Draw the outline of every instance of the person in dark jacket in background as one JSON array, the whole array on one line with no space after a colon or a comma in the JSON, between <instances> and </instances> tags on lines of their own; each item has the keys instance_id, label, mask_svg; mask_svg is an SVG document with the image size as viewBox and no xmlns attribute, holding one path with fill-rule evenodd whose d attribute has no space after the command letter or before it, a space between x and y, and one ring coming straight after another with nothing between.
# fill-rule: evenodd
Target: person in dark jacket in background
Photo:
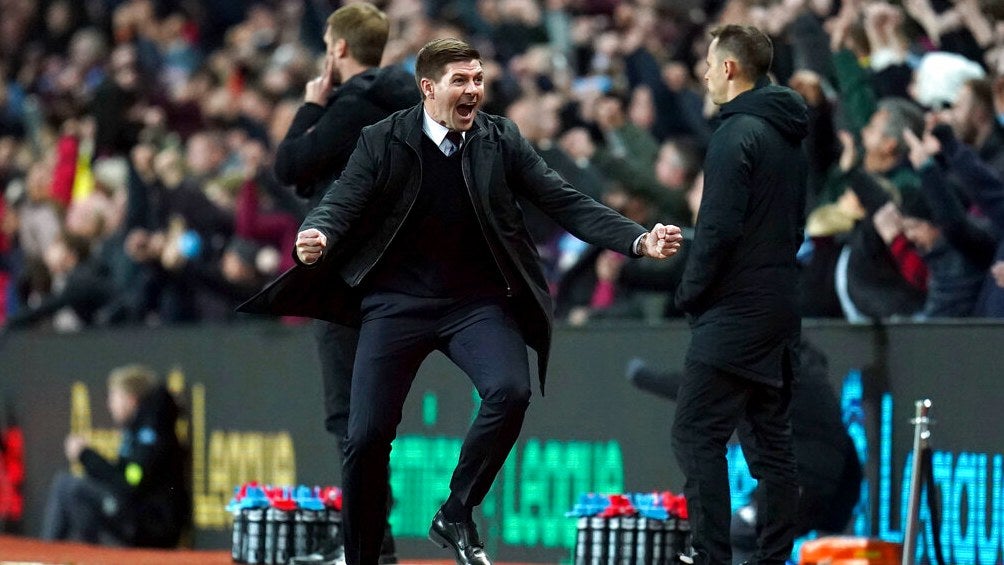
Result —
<instances>
[{"instance_id":1,"label":"person in dark jacket in background","mask_svg":"<svg viewBox=\"0 0 1004 565\"><path fill-rule=\"evenodd\" d=\"M711 139L704 164L705 182L692 245L676 298L677 306L691 319L692 340L687 353L672 433L674 452L687 480L684 487L693 534L693 563L731 565L729 485L725 452L731 433L747 424L750 432L739 435L753 475L762 485L758 507L758 546L752 562L763 564L783 564L791 556L799 491L788 407L800 333L800 317L797 307L796 253L802 240L808 163L801 145L807 133L808 115L804 100L791 89L770 85L766 77L773 57L772 43L762 32L750 26L728 25L713 30L705 80L710 99L720 107L721 122Z\"/></svg>"},{"instance_id":2,"label":"person in dark jacket in background","mask_svg":"<svg viewBox=\"0 0 1004 565\"><path fill-rule=\"evenodd\" d=\"M398 110L413 106L420 99L413 75L398 67L378 68L389 32L387 16L370 3L349 4L337 10L328 19L324 40L327 47L324 73L307 84L304 103L299 109L284 139L278 146L274 166L276 177L283 183L294 186L297 195L308 200L311 208L317 205L333 181L338 179L357 143L361 130ZM325 403L325 428L337 438L340 453L344 453L344 439L347 433L352 369L358 337L358 329L334 322L318 321L313 325L321 366ZM321 563L339 558L340 547L324 547L317 554L297 560L302 563ZM394 542L388 522L381 552L381 563L396 563Z\"/></svg>"},{"instance_id":3,"label":"person in dark jacket in background","mask_svg":"<svg viewBox=\"0 0 1004 565\"><path fill-rule=\"evenodd\" d=\"M83 466L84 474L81 478L68 473L57 474L50 494L43 523L42 537L49 540L70 540L109 545L156 547L173 547L177 544L189 518L189 495L185 487L185 454L174 432L179 410L170 392L159 384L152 370L140 365L128 365L113 370L108 377L108 408L114 424L123 430L117 461L111 463L89 446L86 437L69 435L64 443L67 460Z\"/></svg>"},{"instance_id":4,"label":"person in dark jacket in background","mask_svg":"<svg viewBox=\"0 0 1004 565\"><path fill-rule=\"evenodd\" d=\"M74 324L85 326L94 325L100 316L100 310L112 299L112 293L106 272L100 262L91 257L91 242L87 238L64 231L46 251L44 260L50 272L60 283L38 304L24 308L8 319L0 331L26 328L51 318L65 308L71 309L76 317Z\"/></svg>"}]
</instances>

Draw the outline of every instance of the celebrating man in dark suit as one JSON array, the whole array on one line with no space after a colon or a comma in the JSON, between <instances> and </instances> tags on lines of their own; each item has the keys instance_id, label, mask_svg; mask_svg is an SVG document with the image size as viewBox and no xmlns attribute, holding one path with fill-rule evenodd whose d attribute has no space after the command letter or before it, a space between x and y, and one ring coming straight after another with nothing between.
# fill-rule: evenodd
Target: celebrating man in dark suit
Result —
<instances>
[{"instance_id":1,"label":"celebrating man in dark suit","mask_svg":"<svg viewBox=\"0 0 1004 565\"><path fill-rule=\"evenodd\" d=\"M543 390L552 326L551 302L537 256L515 197L524 196L579 239L632 256L668 257L680 249L680 228L656 224L651 232L576 191L545 165L509 119L478 112L484 98L484 73L479 52L456 38L431 41L418 54L415 72L423 102L365 129L342 175L304 222L295 247L300 264L267 288L246 308L346 320L360 318L360 336L353 373L350 412L343 476L346 559L350 565L376 564L383 530L383 506L375 501L385 500L389 454L409 388L420 364L433 350L440 350L468 374L482 399L480 409L463 443L447 500L432 521L430 539L453 550L458 564L490 564L472 519L472 509L480 504L518 437L531 394L527 344L537 351L540 383Z\"/></svg>"},{"instance_id":2,"label":"celebrating man in dark suit","mask_svg":"<svg viewBox=\"0 0 1004 565\"><path fill-rule=\"evenodd\" d=\"M731 565L730 533L730 496L725 455L727 442L737 427L753 476L759 480L758 548L753 561L759 564L783 564L791 553L798 499L797 468L793 453L788 407L800 328L797 300L795 254L802 240L807 163L800 144L807 132L807 108L802 98L790 89L769 85L767 75L773 55L771 42L761 31L749 26L727 25L714 31L707 59L706 86L712 102L720 106L721 123L711 138L704 165L705 183L693 243L676 297L677 306L691 317L692 335L672 433L675 454L686 476L685 492L693 530L694 564Z\"/></svg>"}]
</instances>

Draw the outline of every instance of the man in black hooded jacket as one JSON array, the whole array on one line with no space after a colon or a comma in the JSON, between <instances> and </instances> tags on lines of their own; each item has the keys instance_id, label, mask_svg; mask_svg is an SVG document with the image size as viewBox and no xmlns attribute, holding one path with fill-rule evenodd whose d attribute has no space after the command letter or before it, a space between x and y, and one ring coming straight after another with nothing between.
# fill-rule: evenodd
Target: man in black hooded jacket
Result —
<instances>
[{"instance_id":1,"label":"man in black hooded jacket","mask_svg":"<svg viewBox=\"0 0 1004 565\"><path fill-rule=\"evenodd\" d=\"M720 107L721 122L711 139L704 165L705 183L694 240L676 297L677 306L689 316L693 330L672 433L674 450L687 479L684 489L693 530L694 564L731 565L730 500L725 453L728 440L744 418L751 433L739 434L753 475L759 482L758 546L753 563L782 565L791 554L798 500L797 467L793 452L788 408L800 331L797 301L795 254L803 238L807 161L801 143L807 132L807 108L802 98L790 89L769 85L767 75L774 52L770 41L761 31L749 26L727 25L713 31L705 79L710 99Z\"/></svg>"},{"instance_id":2,"label":"man in black hooded jacket","mask_svg":"<svg viewBox=\"0 0 1004 565\"><path fill-rule=\"evenodd\" d=\"M328 19L325 40L327 51L325 73L307 84L304 103L297 112L286 136L278 146L274 168L277 178L285 184L294 185L297 195L309 200L311 209L318 204L330 185L341 175L363 128L379 121L395 111L412 106L419 101L419 93L412 75L398 66L378 68L388 35L389 25L385 14L370 4L364 2L345 6L335 11ZM321 366L325 403L325 428L337 438L341 453L347 431L352 370L358 338L358 329L334 322L316 321L314 330ZM396 563L394 542L388 524L381 553L381 563ZM301 557L297 563L322 563L336 560L339 547L324 548L312 559ZM339 84L338 88L332 92L332 84Z\"/></svg>"}]
</instances>

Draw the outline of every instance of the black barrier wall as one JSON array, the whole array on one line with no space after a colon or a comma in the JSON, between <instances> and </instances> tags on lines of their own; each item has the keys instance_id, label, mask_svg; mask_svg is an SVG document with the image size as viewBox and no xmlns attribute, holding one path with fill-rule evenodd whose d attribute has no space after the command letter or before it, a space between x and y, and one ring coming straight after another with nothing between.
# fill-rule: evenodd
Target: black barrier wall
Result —
<instances>
[{"instance_id":1,"label":"black barrier wall","mask_svg":"<svg viewBox=\"0 0 1004 565\"><path fill-rule=\"evenodd\" d=\"M105 406L105 377L111 368L127 363L144 362L166 375L190 414L180 429L193 451L194 545L227 548L229 519L223 508L235 484L252 479L273 484L339 484L334 442L323 430L320 375L309 329L262 323L241 326L98 331L70 335L14 333L0 354L0 396L14 411L25 432L26 462L24 533L37 534L49 481L55 472L66 467L62 438L71 431L89 433L98 448L114 452L116 441ZM997 411L1004 403L1004 388L998 382L1004 362L1004 324L934 324L876 327L806 322L805 334L829 356L831 377L866 459L867 481L861 512L849 531L901 541L912 432L908 422L917 398L933 399L935 475L945 508L941 536L950 563L1000 563L1004 517L1004 436ZM635 356L670 370L681 367L690 332L684 325L613 325L557 330L546 398L535 388L523 435L482 508L482 528L492 554L506 561L560 562L568 560L574 540L574 520L563 516L581 492L679 491L683 480L670 451L668 435L675 405L635 389L625 378L625 364ZM432 514L444 498L463 434L476 408L476 399L465 377L438 353L426 361L413 387L392 456L392 476L396 505L391 519L404 556L443 557L442 551L424 539ZM733 489L739 499L753 487L735 451L729 454L736 471ZM921 563L930 553L930 527L923 526L927 537L917 545Z\"/></svg>"}]
</instances>

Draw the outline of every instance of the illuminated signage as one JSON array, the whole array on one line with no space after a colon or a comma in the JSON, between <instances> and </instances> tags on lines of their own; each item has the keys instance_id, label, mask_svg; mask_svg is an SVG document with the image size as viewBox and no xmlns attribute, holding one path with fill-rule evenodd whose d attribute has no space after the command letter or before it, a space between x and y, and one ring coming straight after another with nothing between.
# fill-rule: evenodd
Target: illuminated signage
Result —
<instances>
[{"instance_id":1,"label":"illuminated signage","mask_svg":"<svg viewBox=\"0 0 1004 565\"><path fill-rule=\"evenodd\" d=\"M1004 454L933 451L933 474L942 504L940 539L946 561L955 565L992 565L1001 563L1004 516ZM894 419L893 396L887 393L881 396L879 437L877 442L879 463L877 501L878 522L874 535L883 540L898 543L903 541L903 526L907 516L913 454L908 451L899 467L893 457L893 424L909 425L904 417L900 423ZM865 433L861 373L855 370L848 373L843 384L841 400L845 424L863 465L867 462L868 442ZM730 481L734 509L747 503L756 483L750 475L739 445L730 445L727 456L730 468ZM935 563L933 539L927 489L922 490L919 518L919 535L915 563ZM849 530L855 535L871 536L869 491L867 479L862 484L861 498L855 510Z\"/></svg>"}]
</instances>

